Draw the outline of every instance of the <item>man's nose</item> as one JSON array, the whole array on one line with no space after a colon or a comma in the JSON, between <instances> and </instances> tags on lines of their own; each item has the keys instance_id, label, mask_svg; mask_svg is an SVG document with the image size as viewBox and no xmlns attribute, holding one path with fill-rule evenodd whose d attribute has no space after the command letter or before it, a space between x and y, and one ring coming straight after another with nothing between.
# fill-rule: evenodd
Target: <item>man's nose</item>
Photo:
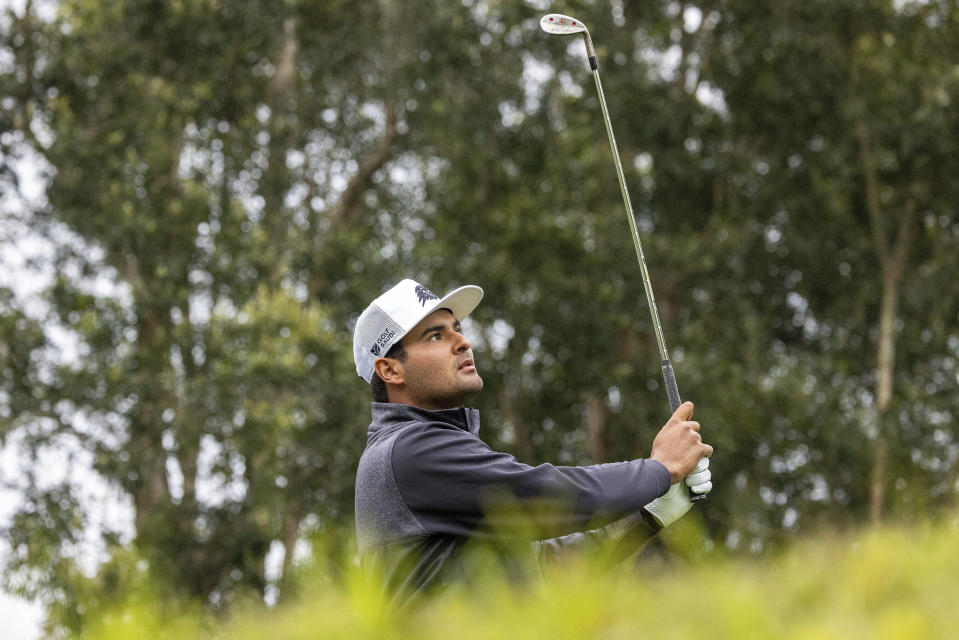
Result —
<instances>
[{"instance_id":1,"label":"man's nose","mask_svg":"<svg viewBox=\"0 0 959 640\"><path fill-rule=\"evenodd\" d=\"M467 338L462 334L456 333L459 338L455 345L455 350L458 354L471 348L471 344Z\"/></svg>"}]
</instances>

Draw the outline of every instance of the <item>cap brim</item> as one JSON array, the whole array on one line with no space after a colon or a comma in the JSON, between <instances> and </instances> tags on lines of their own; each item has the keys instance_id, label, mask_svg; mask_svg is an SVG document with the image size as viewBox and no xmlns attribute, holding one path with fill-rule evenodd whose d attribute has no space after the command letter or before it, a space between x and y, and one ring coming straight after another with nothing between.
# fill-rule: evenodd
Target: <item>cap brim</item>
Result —
<instances>
[{"instance_id":1,"label":"cap brim","mask_svg":"<svg viewBox=\"0 0 959 640\"><path fill-rule=\"evenodd\" d=\"M484 290L480 287L473 285L465 285L450 292L430 306L420 318L414 323L414 327L433 312L439 309L449 309L457 320L461 321L468 317L476 308L484 296ZM410 332L408 331L395 342L402 340Z\"/></svg>"},{"instance_id":2,"label":"cap brim","mask_svg":"<svg viewBox=\"0 0 959 640\"><path fill-rule=\"evenodd\" d=\"M472 313L483 298L484 292L482 288L474 285L465 285L454 290L442 298L433 309L449 308L458 320L462 321Z\"/></svg>"}]
</instances>

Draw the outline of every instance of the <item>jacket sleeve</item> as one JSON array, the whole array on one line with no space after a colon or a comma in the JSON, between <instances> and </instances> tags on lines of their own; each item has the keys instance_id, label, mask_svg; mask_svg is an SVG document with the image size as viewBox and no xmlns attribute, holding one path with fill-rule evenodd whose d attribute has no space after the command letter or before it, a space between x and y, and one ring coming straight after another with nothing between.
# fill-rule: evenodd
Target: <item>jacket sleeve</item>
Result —
<instances>
[{"instance_id":1,"label":"jacket sleeve","mask_svg":"<svg viewBox=\"0 0 959 640\"><path fill-rule=\"evenodd\" d=\"M589 553L602 549L604 553L599 557L604 561L611 564L617 563L636 553L663 529L645 510L640 510L601 528L531 542L531 548L538 562L543 566L560 559L570 553Z\"/></svg>"},{"instance_id":2,"label":"jacket sleeve","mask_svg":"<svg viewBox=\"0 0 959 640\"><path fill-rule=\"evenodd\" d=\"M407 431L397 438L392 451L392 467L399 491L412 513L430 533L477 536L487 532L495 535L534 540L564 535L594 526L601 526L638 510L667 491L670 485L670 473L661 463L643 459L581 467L558 466L543 464L535 467L518 462L513 456L493 450L475 435L455 429L425 425Z\"/></svg>"}]
</instances>

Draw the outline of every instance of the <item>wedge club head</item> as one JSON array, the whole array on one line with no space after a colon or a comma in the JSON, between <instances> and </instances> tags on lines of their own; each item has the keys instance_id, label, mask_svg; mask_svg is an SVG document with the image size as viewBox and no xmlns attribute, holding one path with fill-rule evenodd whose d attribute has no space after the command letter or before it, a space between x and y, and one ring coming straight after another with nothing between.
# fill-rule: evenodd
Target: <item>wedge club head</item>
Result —
<instances>
[{"instance_id":1,"label":"wedge club head","mask_svg":"<svg viewBox=\"0 0 959 640\"><path fill-rule=\"evenodd\" d=\"M575 18L561 14L555 13L544 15L540 21L540 26L542 30L552 35L570 35L579 33L583 34L589 60L592 69L596 70L596 57L588 30L583 22Z\"/></svg>"}]
</instances>

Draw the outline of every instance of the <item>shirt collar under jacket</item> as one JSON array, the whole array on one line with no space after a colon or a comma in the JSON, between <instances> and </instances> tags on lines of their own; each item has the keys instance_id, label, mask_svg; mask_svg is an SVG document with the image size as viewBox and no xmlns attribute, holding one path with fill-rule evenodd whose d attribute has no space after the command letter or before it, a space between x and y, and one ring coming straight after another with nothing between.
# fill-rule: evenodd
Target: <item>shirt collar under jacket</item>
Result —
<instances>
[{"instance_id":1,"label":"shirt collar under jacket","mask_svg":"<svg viewBox=\"0 0 959 640\"><path fill-rule=\"evenodd\" d=\"M468 432L478 437L480 422L480 412L476 409L465 407L432 411L408 405L395 403L383 403L371 402L372 420L368 433L368 441L372 442L399 428L414 422L423 422L442 423Z\"/></svg>"}]
</instances>

